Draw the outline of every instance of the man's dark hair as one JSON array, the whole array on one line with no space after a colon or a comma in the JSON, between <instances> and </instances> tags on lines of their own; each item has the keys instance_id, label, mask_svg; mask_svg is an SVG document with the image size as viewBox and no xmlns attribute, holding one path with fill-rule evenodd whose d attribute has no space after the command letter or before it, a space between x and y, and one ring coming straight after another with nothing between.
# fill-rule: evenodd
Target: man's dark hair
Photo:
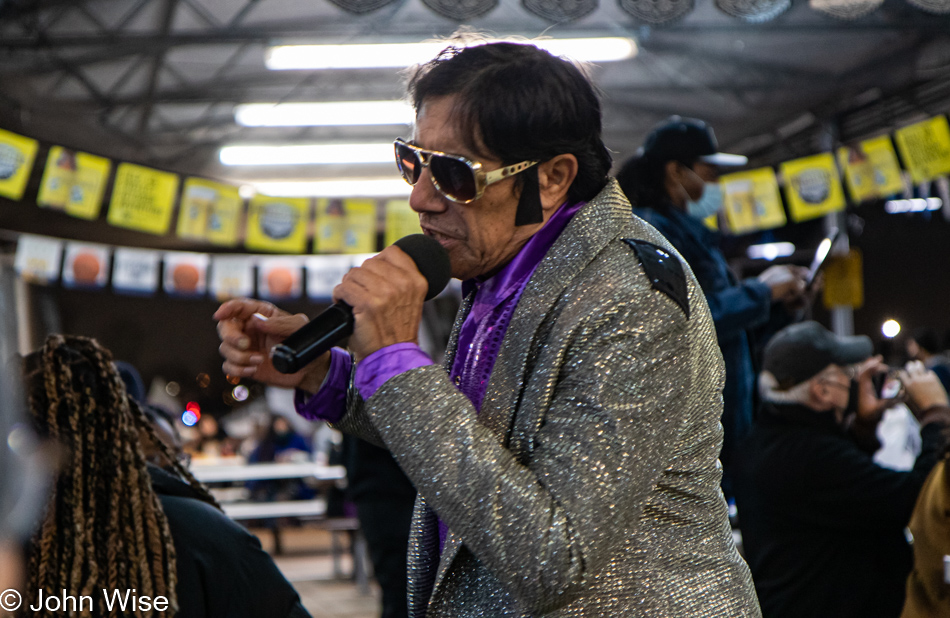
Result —
<instances>
[{"instance_id":1,"label":"man's dark hair","mask_svg":"<svg viewBox=\"0 0 950 618\"><path fill-rule=\"evenodd\" d=\"M408 90L417 113L426 100L451 95L458 95L457 115L459 127L473 152L499 159L506 165L525 160L545 161L561 154L573 154L578 160L578 173L568 192L570 201L589 201L605 187L612 159L602 140L601 111L598 97L589 79L576 65L529 44L505 43L489 43L470 47L448 46L438 57L419 68L410 79Z\"/></svg>"}]
</instances>

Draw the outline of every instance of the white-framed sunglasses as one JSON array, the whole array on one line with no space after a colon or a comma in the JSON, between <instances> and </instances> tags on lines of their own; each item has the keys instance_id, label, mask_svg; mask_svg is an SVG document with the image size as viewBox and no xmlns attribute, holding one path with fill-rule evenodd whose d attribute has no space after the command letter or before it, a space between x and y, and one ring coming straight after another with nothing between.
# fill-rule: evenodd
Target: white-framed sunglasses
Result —
<instances>
[{"instance_id":1,"label":"white-framed sunglasses","mask_svg":"<svg viewBox=\"0 0 950 618\"><path fill-rule=\"evenodd\" d=\"M394 143L396 162L401 174L408 184L414 186L418 181L424 168L428 167L433 184L437 191L452 201L465 204L479 199L489 185L513 176L536 165L539 161L525 161L487 172L482 169L482 164L462 156L432 150L424 149L397 138Z\"/></svg>"}]
</instances>

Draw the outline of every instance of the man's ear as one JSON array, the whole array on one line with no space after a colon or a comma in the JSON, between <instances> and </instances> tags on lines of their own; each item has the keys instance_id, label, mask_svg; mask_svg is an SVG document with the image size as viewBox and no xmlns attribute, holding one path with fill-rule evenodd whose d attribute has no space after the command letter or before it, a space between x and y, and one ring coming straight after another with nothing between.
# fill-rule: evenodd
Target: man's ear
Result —
<instances>
[{"instance_id":1,"label":"man's ear","mask_svg":"<svg viewBox=\"0 0 950 618\"><path fill-rule=\"evenodd\" d=\"M810 380L809 392L810 398L819 408L826 409L832 406L833 403L830 399L830 390L827 384L822 381L817 379Z\"/></svg>"},{"instance_id":2,"label":"man's ear","mask_svg":"<svg viewBox=\"0 0 950 618\"><path fill-rule=\"evenodd\" d=\"M552 210L564 203L569 189L578 173L578 163L576 157L572 154L567 153L556 156L538 165L538 178L540 194L543 210L548 211Z\"/></svg>"},{"instance_id":3,"label":"man's ear","mask_svg":"<svg viewBox=\"0 0 950 618\"><path fill-rule=\"evenodd\" d=\"M665 163L664 167L665 177L672 179L678 179L681 173L680 169L682 165L679 161L671 160Z\"/></svg>"}]
</instances>

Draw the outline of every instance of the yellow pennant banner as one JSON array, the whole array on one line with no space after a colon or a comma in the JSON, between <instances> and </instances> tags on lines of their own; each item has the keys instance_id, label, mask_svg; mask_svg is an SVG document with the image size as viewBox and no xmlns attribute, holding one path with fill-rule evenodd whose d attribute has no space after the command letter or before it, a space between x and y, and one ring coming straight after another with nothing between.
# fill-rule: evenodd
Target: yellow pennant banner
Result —
<instances>
[{"instance_id":1,"label":"yellow pennant banner","mask_svg":"<svg viewBox=\"0 0 950 618\"><path fill-rule=\"evenodd\" d=\"M164 172L128 163L122 163L118 167L107 219L109 223L116 226L160 235L168 232L177 192L179 179L176 174Z\"/></svg>"},{"instance_id":2,"label":"yellow pennant banner","mask_svg":"<svg viewBox=\"0 0 950 618\"><path fill-rule=\"evenodd\" d=\"M941 115L895 131L895 138L905 165L910 172L914 183L919 183L934 179L942 175L950 173L950 130L946 117Z\"/></svg>"},{"instance_id":3,"label":"yellow pennant banner","mask_svg":"<svg viewBox=\"0 0 950 618\"><path fill-rule=\"evenodd\" d=\"M238 241L238 230L242 201L237 187L198 178L188 178L185 183L178 218L177 235L183 238L205 240L217 245L234 246Z\"/></svg>"},{"instance_id":4,"label":"yellow pennant banner","mask_svg":"<svg viewBox=\"0 0 950 618\"><path fill-rule=\"evenodd\" d=\"M824 277L823 298L824 304L827 309L844 306L856 308L862 308L864 299L862 267L862 253L856 249L851 249L849 253L841 256L835 255L829 256L828 260L824 267Z\"/></svg>"},{"instance_id":5,"label":"yellow pennant banner","mask_svg":"<svg viewBox=\"0 0 950 618\"><path fill-rule=\"evenodd\" d=\"M73 216L94 221L99 217L103 196L112 164L109 159L82 152L78 152L59 146L52 146L49 153L37 199L37 203L41 206L62 210Z\"/></svg>"},{"instance_id":6,"label":"yellow pennant banner","mask_svg":"<svg viewBox=\"0 0 950 618\"><path fill-rule=\"evenodd\" d=\"M346 222L346 228L344 236L343 254L354 254L371 253L376 251L377 229L377 201L372 199L343 199Z\"/></svg>"},{"instance_id":7,"label":"yellow pennant banner","mask_svg":"<svg viewBox=\"0 0 950 618\"><path fill-rule=\"evenodd\" d=\"M21 199L25 190L30 175L38 148L38 141L11 132L0 129L0 195L15 200Z\"/></svg>"},{"instance_id":8,"label":"yellow pennant banner","mask_svg":"<svg viewBox=\"0 0 950 618\"><path fill-rule=\"evenodd\" d=\"M832 212L843 210L845 206L845 199L834 158L830 152L781 163L780 170L785 182L786 194L791 218L797 222L813 219Z\"/></svg>"},{"instance_id":9,"label":"yellow pennant banner","mask_svg":"<svg viewBox=\"0 0 950 618\"><path fill-rule=\"evenodd\" d=\"M253 250L301 254L306 251L306 237L310 200L306 198L284 198L258 195L250 200L245 246Z\"/></svg>"},{"instance_id":10,"label":"yellow pennant banner","mask_svg":"<svg viewBox=\"0 0 950 618\"><path fill-rule=\"evenodd\" d=\"M321 198L316 201L316 209L314 243L313 253L338 254L343 252L344 238L346 227L346 218L342 199Z\"/></svg>"},{"instance_id":11,"label":"yellow pennant banner","mask_svg":"<svg viewBox=\"0 0 950 618\"><path fill-rule=\"evenodd\" d=\"M397 240L407 235L421 233L422 229L419 222L419 214L412 210L407 200L391 200L385 203L385 235L384 246L390 246Z\"/></svg>"},{"instance_id":12,"label":"yellow pennant banner","mask_svg":"<svg viewBox=\"0 0 950 618\"><path fill-rule=\"evenodd\" d=\"M838 150L838 158L841 169L845 170L845 175L850 193L855 202L890 196L903 191L903 183L900 166L889 136L885 136L863 141L854 146L843 147Z\"/></svg>"},{"instance_id":13,"label":"yellow pennant banner","mask_svg":"<svg viewBox=\"0 0 950 618\"><path fill-rule=\"evenodd\" d=\"M769 229L785 225L786 218L782 203L777 180L773 168L767 167L725 175L719 179L723 192L725 213L731 230L734 234L744 234L760 230Z\"/></svg>"}]
</instances>

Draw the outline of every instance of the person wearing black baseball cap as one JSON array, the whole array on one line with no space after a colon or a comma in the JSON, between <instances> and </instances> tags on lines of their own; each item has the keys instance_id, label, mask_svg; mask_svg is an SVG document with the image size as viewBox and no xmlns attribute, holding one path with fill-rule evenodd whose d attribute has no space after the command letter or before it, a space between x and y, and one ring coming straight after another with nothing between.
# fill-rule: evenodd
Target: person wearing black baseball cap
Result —
<instances>
[{"instance_id":1,"label":"person wearing black baseball cap","mask_svg":"<svg viewBox=\"0 0 950 618\"><path fill-rule=\"evenodd\" d=\"M922 447L911 471L896 471L879 466L872 457L880 445L874 433L885 409L896 403L877 397L871 376L888 371L866 336L838 337L816 322L804 322L787 327L775 335L765 349L760 386L765 403L752 432L739 451L735 489L745 555L751 570L765 618L899 617L912 564L912 553L904 533L923 483L946 446L946 428L950 422L947 394L936 375L915 360L898 373L906 402L920 422Z\"/></svg>"},{"instance_id":2,"label":"person wearing black baseball cap","mask_svg":"<svg viewBox=\"0 0 950 618\"><path fill-rule=\"evenodd\" d=\"M804 303L806 269L790 266L772 266L757 277L741 281L732 273L719 247L719 237L702 222L722 207L722 195L718 183L720 169L741 167L748 162L745 156L720 152L712 127L700 120L672 116L650 133L636 156L626 162L617 174L617 180L634 207L633 212L659 230L683 256L697 277L711 311L726 367L726 380L723 392L723 412L724 442L720 457L723 468L722 488L728 500L732 497L733 460L736 444L750 431L753 420L755 371L751 349L756 338L764 340L766 333L753 330L769 326L773 329L789 323L797 310L785 311L781 306L798 307Z\"/></svg>"}]
</instances>

